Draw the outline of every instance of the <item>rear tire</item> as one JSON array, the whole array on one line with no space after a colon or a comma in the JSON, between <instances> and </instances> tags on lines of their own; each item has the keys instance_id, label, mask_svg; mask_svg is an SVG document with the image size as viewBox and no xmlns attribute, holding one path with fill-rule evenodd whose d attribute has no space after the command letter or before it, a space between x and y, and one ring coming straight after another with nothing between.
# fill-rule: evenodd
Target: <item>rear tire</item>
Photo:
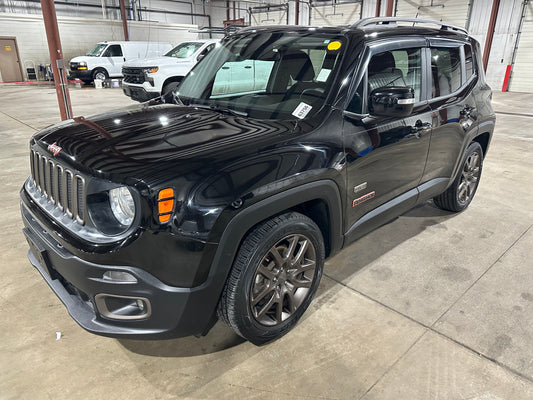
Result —
<instances>
[{"instance_id":1,"label":"rear tire","mask_svg":"<svg viewBox=\"0 0 533 400\"><path fill-rule=\"evenodd\" d=\"M468 207L474 196L478 186L482 171L483 157L483 150L478 142L472 142L469 146L467 150L462 163L460 172L451 186L443 193L433 199L436 206L444 210L456 212L462 211Z\"/></svg>"},{"instance_id":2,"label":"rear tire","mask_svg":"<svg viewBox=\"0 0 533 400\"><path fill-rule=\"evenodd\" d=\"M309 305L318 287L322 274L325 255L323 239L320 229L311 219L299 213L289 212L262 222L246 236L240 247L222 294L218 310L219 317L238 334L256 345L261 345L284 335L296 324Z\"/></svg>"}]
</instances>

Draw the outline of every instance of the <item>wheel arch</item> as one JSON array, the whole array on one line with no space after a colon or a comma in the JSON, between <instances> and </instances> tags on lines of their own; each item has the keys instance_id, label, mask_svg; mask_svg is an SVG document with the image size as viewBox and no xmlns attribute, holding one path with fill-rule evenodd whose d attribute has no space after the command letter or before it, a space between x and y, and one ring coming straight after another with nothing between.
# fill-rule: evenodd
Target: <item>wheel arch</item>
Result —
<instances>
[{"instance_id":1,"label":"wheel arch","mask_svg":"<svg viewBox=\"0 0 533 400\"><path fill-rule=\"evenodd\" d=\"M487 152L489 146L490 140L490 133L488 132L484 132L473 138L472 142L478 142L480 145L482 149L483 153L483 158L484 158Z\"/></svg>"},{"instance_id":2,"label":"wheel arch","mask_svg":"<svg viewBox=\"0 0 533 400\"><path fill-rule=\"evenodd\" d=\"M217 286L217 301L222 290L238 250L247 233L251 231L256 225L272 217L287 211L297 211L309 217L318 225L322 232L326 246L326 256L332 255L342 248L343 244L342 223L342 203L339 188L333 180L322 180L309 183L283 191L265 199L259 201L244 209L229 221L221 237L213 259L208 279Z\"/></svg>"},{"instance_id":3,"label":"wheel arch","mask_svg":"<svg viewBox=\"0 0 533 400\"><path fill-rule=\"evenodd\" d=\"M96 66L92 71L91 77L92 76L94 76L98 71L102 71L106 73L109 78L109 71L103 66Z\"/></svg>"},{"instance_id":4,"label":"wheel arch","mask_svg":"<svg viewBox=\"0 0 533 400\"><path fill-rule=\"evenodd\" d=\"M167 84L174 82L180 82L183 80L184 76L171 76L173 77L169 77L163 82L162 89L163 90Z\"/></svg>"}]
</instances>

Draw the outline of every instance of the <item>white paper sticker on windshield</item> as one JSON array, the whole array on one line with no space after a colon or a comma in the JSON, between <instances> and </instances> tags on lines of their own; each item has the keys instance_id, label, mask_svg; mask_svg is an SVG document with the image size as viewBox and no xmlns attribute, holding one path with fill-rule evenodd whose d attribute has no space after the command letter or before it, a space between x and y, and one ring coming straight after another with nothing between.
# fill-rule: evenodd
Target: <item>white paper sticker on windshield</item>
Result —
<instances>
[{"instance_id":1,"label":"white paper sticker on windshield","mask_svg":"<svg viewBox=\"0 0 533 400\"><path fill-rule=\"evenodd\" d=\"M303 102L300 102L300 103L297 107L293 112L292 115L300 119L301 119L305 118L312 108L313 107Z\"/></svg>"},{"instance_id":2,"label":"white paper sticker on windshield","mask_svg":"<svg viewBox=\"0 0 533 400\"><path fill-rule=\"evenodd\" d=\"M329 75L331 71L330 69L321 69L320 73L319 74L316 79L319 82L326 82Z\"/></svg>"}]
</instances>

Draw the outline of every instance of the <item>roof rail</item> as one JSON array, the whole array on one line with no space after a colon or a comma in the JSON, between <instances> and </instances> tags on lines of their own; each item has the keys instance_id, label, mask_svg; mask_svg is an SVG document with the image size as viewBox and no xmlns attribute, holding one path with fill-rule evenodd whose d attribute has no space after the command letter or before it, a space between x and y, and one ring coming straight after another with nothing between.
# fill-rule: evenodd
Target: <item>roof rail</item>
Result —
<instances>
[{"instance_id":1,"label":"roof rail","mask_svg":"<svg viewBox=\"0 0 533 400\"><path fill-rule=\"evenodd\" d=\"M351 25L352 29L365 27L369 25L396 25L397 27L397 22L406 22L416 24L429 24L436 25L440 26L440 29L458 31L468 35L468 31L463 28L445 23L441 21L438 21L426 19L413 18L395 17L371 17L369 18L363 18Z\"/></svg>"}]
</instances>

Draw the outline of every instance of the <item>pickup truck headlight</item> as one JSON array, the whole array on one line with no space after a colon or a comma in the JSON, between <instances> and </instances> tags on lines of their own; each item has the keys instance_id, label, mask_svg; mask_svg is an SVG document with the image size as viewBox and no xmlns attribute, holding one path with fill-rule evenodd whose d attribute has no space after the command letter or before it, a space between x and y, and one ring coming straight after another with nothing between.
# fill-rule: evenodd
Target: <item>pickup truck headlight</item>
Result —
<instances>
[{"instance_id":1,"label":"pickup truck headlight","mask_svg":"<svg viewBox=\"0 0 533 400\"><path fill-rule=\"evenodd\" d=\"M143 71L145 74L152 73L156 73L158 71L158 67L150 67L143 69Z\"/></svg>"},{"instance_id":2,"label":"pickup truck headlight","mask_svg":"<svg viewBox=\"0 0 533 400\"><path fill-rule=\"evenodd\" d=\"M125 226L129 226L132 224L135 214L135 206L133 198L128 188L124 186L116 188L109 190L109 200L112 211L115 217L121 224Z\"/></svg>"}]
</instances>

